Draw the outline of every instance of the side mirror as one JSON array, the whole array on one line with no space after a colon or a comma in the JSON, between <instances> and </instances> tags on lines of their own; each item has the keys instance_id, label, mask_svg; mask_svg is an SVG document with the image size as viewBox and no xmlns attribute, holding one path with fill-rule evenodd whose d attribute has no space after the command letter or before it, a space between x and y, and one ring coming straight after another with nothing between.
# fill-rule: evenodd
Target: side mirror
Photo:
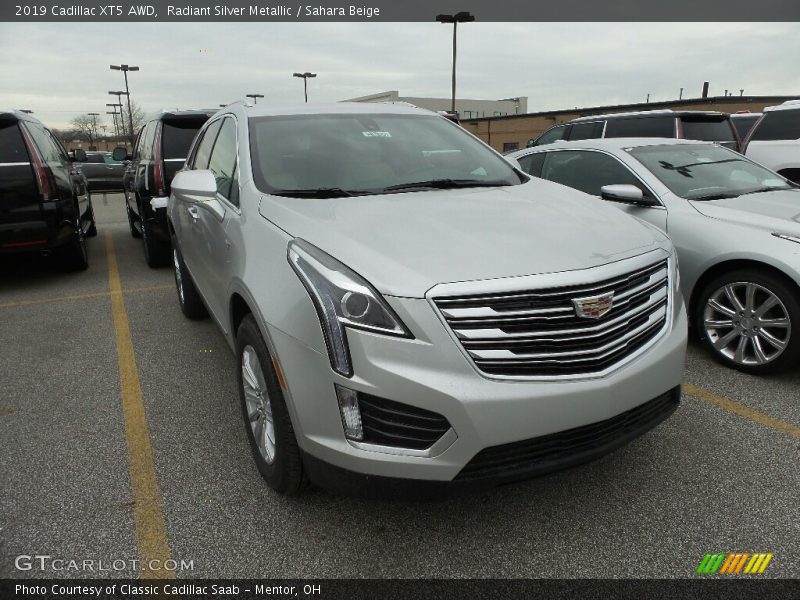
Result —
<instances>
[{"instance_id":1,"label":"side mirror","mask_svg":"<svg viewBox=\"0 0 800 600\"><path fill-rule=\"evenodd\" d=\"M112 158L116 161L121 162L126 160L130 160L131 156L128 153L127 149L124 147L115 147L112 153Z\"/></svg>"},{"instance_id":2,"label":"side mirror","mask_svg":"<svg viewBox=\"0 0 800 600\"><path fill-rule=\"evenodd\" d=\"M87 155L84 149L74 149L73 152L73 162L87 162Z\"/></svg>"},{"instance_id":3,"label":"side mirror","mask_svg":"<svg viewBox=\"0 0 800 600\"><path fill-rule=\"evenodd\" d=\"M217 182L212 171L208 170L182 170L177 173L171 182L171 189L174 194L181 196L183 200L192 203L210 212L221 222L225 215L225 208L217 198Z\"/></svg>"},{"instance_id":4,"label":"side mirror","mask_svg":"<svg viewBox=\"0 0 800 600\"><path fill-rule=\"evenodd\" d=\"M639 187L629 184L615 184L613 185L606 185L601 187L601 198L604 200L619 202L628 204L644 206L653 206L657 204L654 200L644 198L643 192Z\"/></svg>"}]
</instances>

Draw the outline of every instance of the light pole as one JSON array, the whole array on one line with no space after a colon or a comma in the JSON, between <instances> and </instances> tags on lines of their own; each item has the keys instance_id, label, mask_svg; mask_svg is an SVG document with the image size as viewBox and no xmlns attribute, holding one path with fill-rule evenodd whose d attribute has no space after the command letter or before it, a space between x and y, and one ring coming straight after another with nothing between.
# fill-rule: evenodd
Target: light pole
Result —
<instances>
[{"instance_id":1,"label":"light pole","mask_svg":"<svg viewBox=\"0 0 800 600\"><path fill-rule=\"evenodd\" d=\"M113 112L107 111L106 114L112 114L113 116L115 135L118 139L120 136L119 127L117 121L117 107L120 107L120 116L122 115L121 111L122 103L107 103L106 106L113 108Z\"/></svg>"},{"instance_id":2,"label":"light pole","mask_svg":"<svg viewBox=\"0 0 800 600\"><path fill-rule=\"evenodd\" d=\"M303 73L299 73L295 72L292 77L302 78L304 81L304 92L305 102L308 103L307 84L307 78L316 78L318 74L307 72Z\"/></svg>"},{"instance_id":3,"label":"light pole","mask_svg":"<svg viewBox=\"0 0 800 600\"><path fill-rule=\"evenodd\" d=\"M92 117L92 135L90 139L90 150L96 150L96 147L93 147L92 140L93 142L97 135L97 118L101 113L91 112L86 114Z\"/></svg>"},{"instance_id":4,"label":"light pole","mask_svg":"<svg viewBox=\"0 0 800 600\"><path fill-rule=\"evenodd\" d=\"M120 128L122 131L124 137L132 137L126 131L126 125L125 121L124 116L123 106L121 102L121 96L128 93L124 91L109 91L108 94L111 95L116 95L118 100L117 106L119 106L120 118Z\"/></svg>"},{"instance_id":5,"label":"light pole","mask_svg":"<svg viewBox=\"0 0 800 600\"><path fill-rule=\"evenodd\" d=\"M120 65L110 65L111 70L115 70L122 71L124 74L126 89L125 93L127 97L128 110L130 133L130 142L132 146L134 142L134 135L132 119L131 104L130 96L127 73L130 71L139 71L139 66L130 66L126 64L122 64Z\"/></svg>"},{"instance_id":6,"label":"light pole","mask_svg":"<svg viewBox=\"0 0 800 600\"><path fill-rule=\"evenodd\" d=\"M253 99L255 104L257 104L257 99L260 98L264 98L264 94L258 94L254 93L252 94L246 94L245 96Z\"/></svg>"},{"instance_id":7,"label":"light pole","mask_svg":"<svg viewBox=\"0 0 800 600\"><path fill-rule=\"evenodd\" d=\"M455 105L456 91L456 67L457 45L457 23L474 22L476 18L468 12L459 12L454 14L440 14L436 16L436 21L442 23L453 23L453 48L452 71L452 84L451 107L452 112L456 111Z\"/></svg>"}]
</instances>

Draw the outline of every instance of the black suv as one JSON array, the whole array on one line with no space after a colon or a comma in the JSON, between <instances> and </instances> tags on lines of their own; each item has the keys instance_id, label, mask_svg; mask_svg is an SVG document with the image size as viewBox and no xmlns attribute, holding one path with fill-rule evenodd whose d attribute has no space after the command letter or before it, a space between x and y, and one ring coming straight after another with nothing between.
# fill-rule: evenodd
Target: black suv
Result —
<instances>
[{"instance_id":1,"label":"black suv","mask_svg":"<svg viewBox=\"0 0 800 600\"><path fill-rule=\"evenodd\" d=\"M740 149L740 141L730 119L730 114L714 111L688 111L655 110L649 111L622 113L582 117L550 128L540 135L530 146L538 146L563 140L567 141L602 138L637 137L653 137L713 141L737 151Z\"/></svg>"},{"instance_id":2,"label":"black suv","mask_svg":"<svg viewBox=\"0 0 800 600\"><path fill-rule=\"evenodd\" d=\"M0 111L0 254L31 251L57 255L69 270L83 270L89 266L85 238L97 235L91 201L85 177L75 166L61 142L40 121L22 111ZM79 149L75 154L75 160L85 159L85 153Z\"/></svg>"},{"instance_id":3,"label":"black suv","mask_svg":"<svg viewBox=\"0 0 800 600\"><path fill-rule=\"evenodd\" d=\"M170 237L166 214L167 201L170 193L170 184L176 172L183 167L191 144L197 132L216 110L183 110L164 112L149 122L139 131L132 156L127 154L126 148L116 148L113 153L113 159L127 161L123 182L128 219L132 236L143 238L145 260L149 266L154 268L167 265L171 258Z\"/></svg>"}]
</instances>

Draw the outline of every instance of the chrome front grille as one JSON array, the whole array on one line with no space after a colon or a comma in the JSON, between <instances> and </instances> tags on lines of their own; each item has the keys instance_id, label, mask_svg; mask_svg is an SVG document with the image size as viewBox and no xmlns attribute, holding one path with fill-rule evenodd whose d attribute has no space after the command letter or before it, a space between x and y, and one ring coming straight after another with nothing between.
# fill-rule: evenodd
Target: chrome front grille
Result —
<instances>
[{"instance_id":1,"label":"chrome front grille","mask_svg":"<svg viewBox=\"0 0 800 600\"><path fill-rule=\"evenodd\" d=\"M593 283L493 294L439 297L434 298L435 304L471 359L480 371L493 376L524 377L579 375L599 373L623 361L658 335L667 322L669 290L668 261L664 260L621 275ZM578 317L573 300L606 295L613 292L612 308L599 318Z\"/></svg>"}]
</instances>

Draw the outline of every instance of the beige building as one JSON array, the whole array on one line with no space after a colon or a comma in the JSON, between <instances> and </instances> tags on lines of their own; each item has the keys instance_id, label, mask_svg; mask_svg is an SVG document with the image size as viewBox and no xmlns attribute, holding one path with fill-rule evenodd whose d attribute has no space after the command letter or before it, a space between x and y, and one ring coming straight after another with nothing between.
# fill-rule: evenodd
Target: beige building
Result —
<instances>
[{"instance_id":1,"label":"beige building","mask_svg":"<svg viewBox=\"0 0 800 600\"><path fill-rule=\"evenodd\" d=\"M456 98L455 108L462 119L487 118L505 116L521 115L527 112L527 97L520 97L497 100L481 100ZM348 102L406 102L425 109L435 111L451 110L451 98L401 97L398 90L392 90L380 93L344 100Z\"/></svg>"},{"instance_id":2,"label":"beige building","mask_svg":"<svg viewBox=\"0 0 800 600\"><path fill-rule=\"evenodd\" d=\"M741 111L759 112L766 106L776 105L800 96L796 96L728 96L678 100L663 102L594 107L503 116L469 119L462 114L462 125L468 130L497 150L502 152L526 147L528 140L534 139L550 127L579 117L611 113L664 109L681 110L712 110L730 113Z\"/></svg>"}]
</instances>

